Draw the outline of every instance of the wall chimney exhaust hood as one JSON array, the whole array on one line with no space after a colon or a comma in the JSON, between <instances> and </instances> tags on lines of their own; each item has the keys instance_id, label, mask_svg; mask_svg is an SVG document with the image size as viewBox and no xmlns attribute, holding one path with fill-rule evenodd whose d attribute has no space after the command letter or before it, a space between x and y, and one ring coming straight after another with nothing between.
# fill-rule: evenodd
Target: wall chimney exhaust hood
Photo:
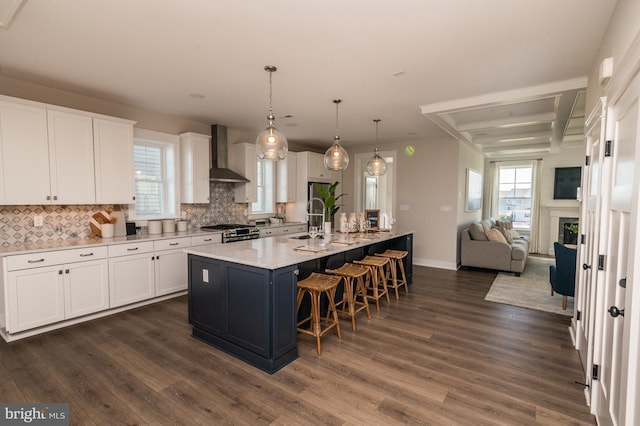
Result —
<instances>
[{"instance_id":1,"label":"wall chimney exhaust hood","mask_svg":"<svg viewBox=\"0 0 640 426\"><path fill-rule=\"evenodd\" d=\"M211 126L211 131L212 135L211 140L211 158L210 181L213 182L221 182L244 183L249 182L248 179L233 171L227 168L228 143L227 138L227 128L223 125L216 124Z\"/></svg>"}]
</instances>

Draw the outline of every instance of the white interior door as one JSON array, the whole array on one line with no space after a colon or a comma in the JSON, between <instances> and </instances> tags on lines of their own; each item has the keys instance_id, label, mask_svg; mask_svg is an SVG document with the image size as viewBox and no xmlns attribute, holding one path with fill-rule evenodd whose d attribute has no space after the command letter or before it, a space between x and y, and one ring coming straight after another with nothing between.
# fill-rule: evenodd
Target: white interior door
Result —
<instances>
[{"instance_id":1,"label":"white interior door","mask_svg":"<svg viewBox=\"0 0 640 426\"><path fill-rule=\"evenodd\" d=\"M630 372L637 369L638 359L629 358L630 324L625 320L633 313L632 305L625 303L630 296L626 289L626 283L633 272L629 259L634 259L637 227L636 222L630 220L633 212L637 212L638 202L638 184L634 169L638 167L636 159L636 144L638 140L640 81L640 77L636 77L609 110L608 132L612 137L611 158L612 162L611 181L609 193L610 200L603 210L602 221L608 223L608 233L601 235L606 242L604 270L604 280L597 308L596 322L600 322L601 326L596 326L596 333L600 333L599 344L595 345L594 362L599 372L598 379L592 382L593 396L593 407L599 424L611 424L618 425L633 424L633 421L627 418L627 379Z\"/></svg>"},{"instance_id":2,"label":"white interior door","mask_svg":"<svg viewBox=\"0 0 640 426\"><path fill-rule=\"evenodd\" d=\"M593 313L596 300L597 274L592 267L593 262L598 256L600 212L602 197L601 187L603 170L605 118L606 114L606 100L602 99L594 109L587 121L587 130L585 134L586 144L586 154L589 159L583 170L582 181L582 198L580 227L584 240L578 247L577 278L575 304L572 326L575 333L575 343L581 359L584 370L586 399L590 402L590 392L593 358L595 318Z\"/></svg>"}]
</instances>

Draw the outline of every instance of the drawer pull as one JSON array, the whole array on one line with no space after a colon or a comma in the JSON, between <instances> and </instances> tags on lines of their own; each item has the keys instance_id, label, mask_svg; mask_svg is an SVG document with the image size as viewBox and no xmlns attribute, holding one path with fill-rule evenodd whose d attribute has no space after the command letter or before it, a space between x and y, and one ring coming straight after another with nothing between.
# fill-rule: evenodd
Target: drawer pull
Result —
<instances>
[{"instance_id":1,"label":"drawer pull","mask_svg":"<svg viewBox=\"0 0 640 426\"><path fill-rule=\"evenodd\" d=\"M169 243L170 246L175 246L180 244L176 242L175 242L173 243Z\"/></svg>"},{"instance_id":2,"label":"drawer pull","mask_svg":"<svg viewBox=\"0 0 640 426\"><path fill-rule=\"evenodd\" d=\"M28 260L28 262L29 264L38 263L44 262L46 260L43 258L35 260Z\"/></svg>"},{"instance_id":3,"label":"drawer pull","mask_svg":"<svg viewBox=\"0 0 640 426\"><path fill-rule=\"evenodd\" d=\"M212 238L208 238L206 239L202 240L206 242L212 241Z\"/></svg>"},{"instance_id":4,"label":"drawer pull","mask_svg":"<svg viewBox=\"0 0 640 426\"><path fill-rule=\"evenodd\" d=\"M134 251L138 250L138 247L133 247L135 248L127 248L127 251Z\"/></svg>"},{"instance_id":5,"label":"drawer pull","mask_svg":"<svg viewBox=\"0 0 640 426\"><path fill-rule=\"evenodd\" d=\"M80 254L80 257L87 257L92 256L95 254L92 252L88 253L84 253Z\"/></svg>"}]
</instances>

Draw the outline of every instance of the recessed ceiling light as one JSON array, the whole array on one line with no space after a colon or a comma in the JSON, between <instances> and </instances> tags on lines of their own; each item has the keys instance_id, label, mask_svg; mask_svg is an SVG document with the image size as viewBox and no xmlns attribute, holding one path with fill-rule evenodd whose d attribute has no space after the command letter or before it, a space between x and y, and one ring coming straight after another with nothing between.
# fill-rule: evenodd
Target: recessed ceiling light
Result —
<instances>
[{"instance_id":1,"label":"recessed ceiling light","mask_svg":"<svg viewBox=\"0 0 640 426\"><path fill-rule=\"evenodd\" d=\"M203 99L206 97L202 94L197 93L193 93L189 95L189 96L195 99Z\"/></svg>"}]
</instances>

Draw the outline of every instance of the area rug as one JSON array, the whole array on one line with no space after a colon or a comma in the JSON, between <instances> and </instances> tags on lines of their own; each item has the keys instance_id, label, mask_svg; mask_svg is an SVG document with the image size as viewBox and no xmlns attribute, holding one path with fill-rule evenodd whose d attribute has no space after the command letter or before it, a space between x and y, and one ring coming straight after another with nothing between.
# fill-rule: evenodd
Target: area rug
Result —
<instances>
[{"instance_id":1,"label":"area rug","mask_svg":"<svg viewBox=\"0 0 640 426\"><path fill-rule=\"evenodd\" d=\"M562 311L562 296L557 293L551 297L549 279L549 266L555 263L555 259L533 256L529 256L524 272L518 277L512 273L502 272L498 274L484 300L542 311L556 313L569 316L573 316L573 309L574 297L568 297L567 309Z\"/></svg>"}]
</instances>

